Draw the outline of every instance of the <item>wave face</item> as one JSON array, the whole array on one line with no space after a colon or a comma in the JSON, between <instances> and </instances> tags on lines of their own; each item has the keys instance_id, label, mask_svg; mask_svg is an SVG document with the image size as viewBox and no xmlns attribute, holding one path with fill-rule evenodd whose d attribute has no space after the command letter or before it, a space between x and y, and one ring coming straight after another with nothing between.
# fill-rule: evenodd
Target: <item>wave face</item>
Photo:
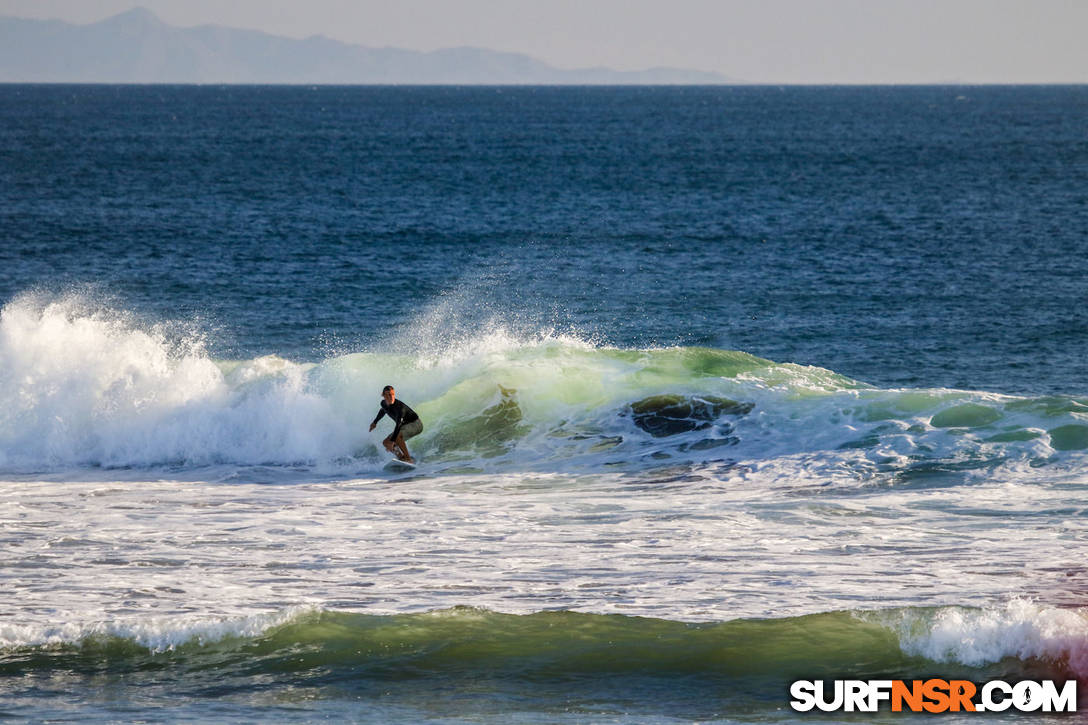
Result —
<instances>
[{"instance_id":1,"label":"wave face","mask_svg":"<svg viewBox=\"0 0 1088 725\"><path fill-rule=\"evenodd\" d=\"M943 389L882 390L820 368L777 363L742 352L693 347L633 350L598 347L579 338L548 333L518 338L498 329L417 354L353 353L314 363L297 363L274 356L238 361L212 360L199 337L164 325L147 326L116 310L93 308L77 297L47 300L24 296L3 307L0 324L0 466L9 471L95 466L116 467L197 466L220 464L358 468L376 464L380 433L366 434L383 384L392 383L425 421L425 431L412 448L431 462L488 467L590 469L658 465L669 459L761 461L784 456L826 454L884 470L915 471L936 465L966 470L987 469L1013 460L1036 466L1088 448L1088 401L1069 397L1030 398Z\"/></svg>"}]
</instances>

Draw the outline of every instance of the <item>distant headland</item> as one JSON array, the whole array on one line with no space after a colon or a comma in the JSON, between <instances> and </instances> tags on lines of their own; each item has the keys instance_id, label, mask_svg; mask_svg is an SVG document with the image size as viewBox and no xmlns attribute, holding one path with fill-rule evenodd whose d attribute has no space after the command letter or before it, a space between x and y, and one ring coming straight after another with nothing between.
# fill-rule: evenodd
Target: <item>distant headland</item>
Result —
<instances>
[{"instance_id":1,"label":"distant headland","mask_svg":"<svg viewBox=\"0 0 1088 725\"><path fill-rule=\"evenodd\" d=\"M687 85L732 84L741 82L713 72L670 68L622 71L605 68L560 69L526 55L468 47L452 48L426 52L386 47L377 48L345 43L323 36L295 39L256 31L209 25L185 28L168 25L147 9L137 8L92 24L77 25L61 21L0 17L0 82L89 83L359 84L600 85Z\"/></svg>"}]
</instances>

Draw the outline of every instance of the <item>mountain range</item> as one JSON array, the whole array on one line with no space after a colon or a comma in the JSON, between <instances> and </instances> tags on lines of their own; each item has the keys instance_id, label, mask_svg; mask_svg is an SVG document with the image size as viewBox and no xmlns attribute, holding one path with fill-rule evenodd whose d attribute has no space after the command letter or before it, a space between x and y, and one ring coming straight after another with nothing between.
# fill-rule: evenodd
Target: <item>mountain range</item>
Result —
<instances>
[{"instance_id":1,"label":"mountain range","mask_svg":"<svg viewBox=\"0 0 1088 725\"><path fill-rule=\"evenodd\" d=\"M0 17L0 82L303 84L505 84L526 85L725 84L738 82L716 73L672 68L655 68L639 71L619 71L606 68L560 69L526 55L468 47L423 52L389 47L377 48L345 43L323 36L295 39L257 31L209 25L185 28L168 25L147 9L137 8L92 24L77 25L61 21Z\"/></svg>"}]
</instances>

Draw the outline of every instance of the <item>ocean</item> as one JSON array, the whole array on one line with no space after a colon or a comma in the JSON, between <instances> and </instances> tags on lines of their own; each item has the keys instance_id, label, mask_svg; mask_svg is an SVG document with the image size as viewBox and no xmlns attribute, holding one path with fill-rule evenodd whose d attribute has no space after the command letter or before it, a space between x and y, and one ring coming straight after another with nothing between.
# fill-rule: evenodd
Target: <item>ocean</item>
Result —
<instances>
[{"instance_id":1,"label":"ocean","mask_svg":"<svg viewBox=\"0 0 1088 725\"><path fill-rule=\"evenodd\" d=\"M677 723L914 720L900 713L815 715L791 709L790 683L803 679L1077 680L1088 699L1088 87L359 87L1 85L0 99L0 720L67 722ZM386 383L423 418L424 433L408 442L419 469L390 471L380 443L391 423L367 432ZM939 721L1079 721L1084 716L1007 713L939 715Z\"/></svg>"}]
</instances>

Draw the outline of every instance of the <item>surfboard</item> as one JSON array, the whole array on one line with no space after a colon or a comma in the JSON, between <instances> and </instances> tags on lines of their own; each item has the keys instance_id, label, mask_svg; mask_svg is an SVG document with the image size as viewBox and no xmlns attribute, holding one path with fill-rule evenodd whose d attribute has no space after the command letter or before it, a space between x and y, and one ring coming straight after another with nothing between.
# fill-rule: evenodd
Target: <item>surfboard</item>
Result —
<instances>
[{"instance_id":1,"label":"surfboard","mask_svg":"<svg viewBox=\"0 0 1088 725\"><path fill-rule=\"evenodd\" d=\"M403 472L415 470L417 468L417 464L399 460L400 459L394 459L385 464L384 468L389 471L396 472Z\"/></svg>"}]
</instances>

